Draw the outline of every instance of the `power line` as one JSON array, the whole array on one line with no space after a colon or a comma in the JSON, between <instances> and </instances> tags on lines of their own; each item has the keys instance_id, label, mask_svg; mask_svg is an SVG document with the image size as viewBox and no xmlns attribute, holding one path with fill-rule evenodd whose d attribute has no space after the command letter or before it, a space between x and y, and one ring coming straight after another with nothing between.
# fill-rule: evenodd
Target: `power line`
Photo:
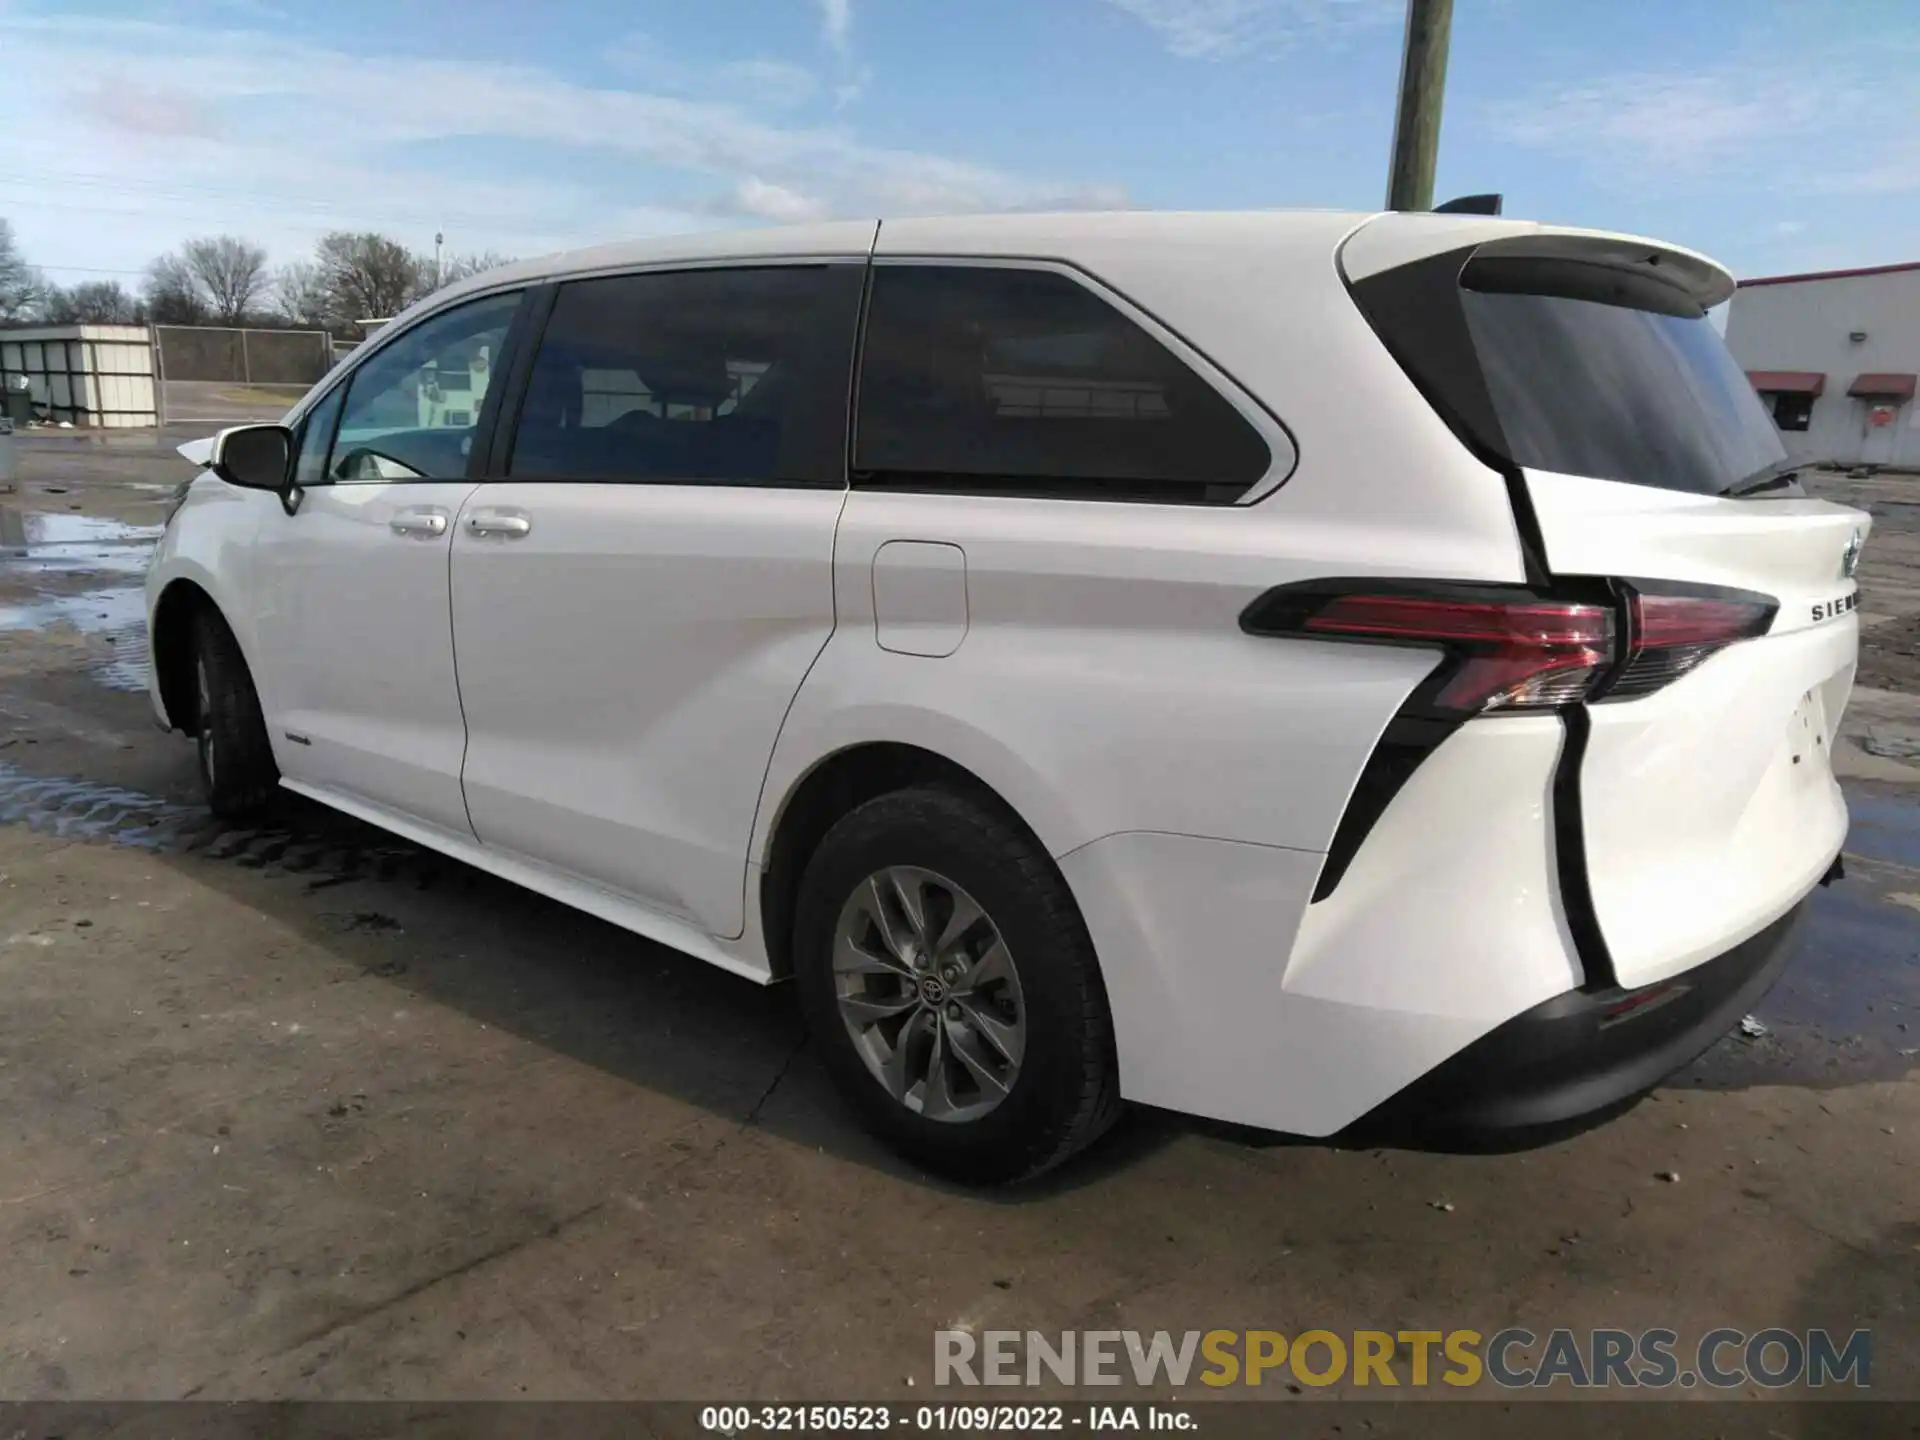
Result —
<instances>
[{"instance_id":1,"label":"power line","mask_svg":"<svg viewBox=\"0 0 1920 1440\"><path fill-rule=\"evenodd\" d=\"M144 269L136 268L96 267L69 265L38 265L33 268L45 271L114 275L142 275L146 273Z\"/></svg>"}]
</instances>

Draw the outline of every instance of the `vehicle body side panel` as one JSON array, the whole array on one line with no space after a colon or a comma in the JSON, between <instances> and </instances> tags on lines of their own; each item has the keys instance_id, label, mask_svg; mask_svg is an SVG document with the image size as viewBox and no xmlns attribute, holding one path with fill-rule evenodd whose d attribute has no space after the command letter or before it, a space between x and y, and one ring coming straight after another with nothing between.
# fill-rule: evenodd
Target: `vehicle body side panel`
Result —
<instances>
[{"instance_id":1,"label":"vehicle body side panel","mask_svg":"<svg viewBox=\"0 0 1920 1440\"><path fill-rule=\"evenodd\" d=\"M1014 806L1056 856L1121 830L1161 830L1322 852L1379 733L1409 692L1438 662L1434 652L1251 637L1238 628L1240 610L1273 583L1393 562L1367 550L1365 530L1286 523L1268 511L854 491L847 499L835 547L838 628L795 702L775 752L767 793L784 798L806 771L838 750L871 740L917 744L974 770ZM933 658L884 650L876 643L871 562L881 546L902 538L958 545L966 554L969 616L965 639L949 657ZM761 862L778 804L766 804L754 857Z\"/></svg>"},{"instance_id":2,"label":"vehicle body side panel","mask_svg":"<svg viewBox=\"0 0 1920 1440\"><path fill-rule=\"evenodd\" d=\"M1586 860L1598 920L1621 984L1649 984L1708 960L1759 932L1794 906L1817 883L1843 845L1847 824L1845 800L1831 770L1831 751L1856 668L1858 647L1857 584L1843 571L1846 548L1872 524L1864 513L1818 499L1704 496L1529 470L1526 477L1551 562L1558 573L1609 573L1633 579L1676 580L1761 593L1780 603L1768 634L1730 646L1650 696L1589 706L1592 728L1580 774Z\"/></svg>"},{"instance_id":3,"label":"vehicle body side panel","mask_svg":"<svg viewBox=\"0 0 1920 1440\"><path fill-rule=\"evenodd\" d=\"M273 496L256 538L259 582L253 597L256 629L264 644L256 674L262 693L274 696L267 718L284 777L341 791L471 838L459 777L465 734L455 673L448 570L453 518L474 485L464 480L337 484L309 487L295 516L286 516ZM402 535L392 528L404 511L435 510L448 528L438 536Z\"/></svg>"},{"instance_id":4,"label":"vehicle body side panel","mask_svg":"<svg viewBox=\"0 0 1920 1440\"><path fill-rule=\"evenodd\" d=\"M474 827L483 843L547 863L727 937L741 934L743 873L767 761L793 695L834 628L833 529L845 496L837 489L498 480L482 486L468 507L510 510L531 517L525 539L483 539L459 525L453 541L452 588L460 683L468 732L463 784Z\"/></svg>"},{"instance_id":5,"label":"vehicle body side panel","mask_svg":"<svg viewBox=\"0 0 1920 1440\"><path fill-rule=\"evenodd\" d=\"M1241 1124L1316 1135L1338 1131L1513 1015L1581 983L1558 900L1551 843L1551 785L1561 745L1560 723L1551 716L1474 721L1445 742L1397 795L1340 887L1327 900L1307 906L1319 857L1277 848L1137 832L1108 837L1063 858L1062 868L1094 936L1114 1017L1122 1092L1131 1099Z\"/></svg>"},{"instance_id":6,"label":"vehicle body side panel","mask_svg":"<svg viewBox=\"0 0 1920 1440\"><path fill-rule=\"evenodd\" d=\"M156 542L144 588L149 627L163 592L175 581L188 580L207 594L223 614L252 670L258 675L261 650L256 628L257 608L253 601L258 552L255 543L260 526L270 514L280 513L280 502L271 494L241 489L204 474L194 480L176 516ZM164 714L157 671L150 678L149 690L156 714L174 726L175 721ZM277 699L262 689L262 707L270 712Z\"/></svg>"}]
</instances>

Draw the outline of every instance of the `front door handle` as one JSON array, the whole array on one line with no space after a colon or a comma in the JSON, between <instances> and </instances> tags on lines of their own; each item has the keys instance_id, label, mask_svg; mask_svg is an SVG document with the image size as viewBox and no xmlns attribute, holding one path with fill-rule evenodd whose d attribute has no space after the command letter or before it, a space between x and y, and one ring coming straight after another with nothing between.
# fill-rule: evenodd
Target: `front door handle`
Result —
<instances>
[{"instance_id":1,"label":"front door handle","mask_svg":"<svg viewBox=\"0 0 1920 1440\"><path fill-rule=\"evenodd\" d=\"M528 535L531 529L531 520L523 515L498 511L482 510L468 516L467 527L472 534L479 536L496 536L506 538L519 538Z\"/></svg>"},{"instance_id":2,"label":"front door handle","mask_svg":"<svg viewBox=\"0 0 1920 1440\"><path fill-rule=\"evenodd\" d=\"M395 534L406 535L440 536L447 531L448 517L444 511L424 510L398 512L390 521L390 527Z\"/></svg>"}]
</instances>

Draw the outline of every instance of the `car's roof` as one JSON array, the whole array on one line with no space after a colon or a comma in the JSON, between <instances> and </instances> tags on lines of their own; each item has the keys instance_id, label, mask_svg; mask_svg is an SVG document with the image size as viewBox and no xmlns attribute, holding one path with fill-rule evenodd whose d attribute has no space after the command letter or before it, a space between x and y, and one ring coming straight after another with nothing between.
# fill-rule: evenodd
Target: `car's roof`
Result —
<instances>
[{"instance_id":1,"label":"car's roof","mask_svg":"<svg viewBox=\"0 0 1920 1440\"><path fill-rule=\"evenodd\" d=\"M1680 263L1691 288L1710 304L1732 288L1731 277L1708 258L1679 247L1637 237L1509 218L1451 214L1310 210L1182 212L1135 210L1012 213L856 220L658 236L549 255L482 273L430 298L433 309L459 296L509 285L647 266L767 258L939 254L1079 259L1145 243L1205 252L1254 247L1270 260L1331 258L1338 251L1351 278L1439 251L1496 240L1515 242L1560 238L1652 250Z\"/></svg>"}]
</instances>

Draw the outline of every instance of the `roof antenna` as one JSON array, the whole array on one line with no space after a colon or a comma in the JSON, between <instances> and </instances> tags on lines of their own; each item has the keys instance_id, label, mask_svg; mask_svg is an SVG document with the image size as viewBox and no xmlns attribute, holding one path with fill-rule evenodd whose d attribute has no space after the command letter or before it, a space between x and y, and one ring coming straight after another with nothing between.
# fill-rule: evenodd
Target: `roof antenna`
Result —
<instances>
[{"instance_id":1,"label":"roof antenna","mask_svg":"<svg viewBox=\"0 0 1920 1440\"><path fill-rule=\"evenodd\" d=\"M1488 215L1497 216L1502 213L1503 195L1495 193L1459 197L1434 207L1433 213Z\"/></svg>"}]
</instances>

